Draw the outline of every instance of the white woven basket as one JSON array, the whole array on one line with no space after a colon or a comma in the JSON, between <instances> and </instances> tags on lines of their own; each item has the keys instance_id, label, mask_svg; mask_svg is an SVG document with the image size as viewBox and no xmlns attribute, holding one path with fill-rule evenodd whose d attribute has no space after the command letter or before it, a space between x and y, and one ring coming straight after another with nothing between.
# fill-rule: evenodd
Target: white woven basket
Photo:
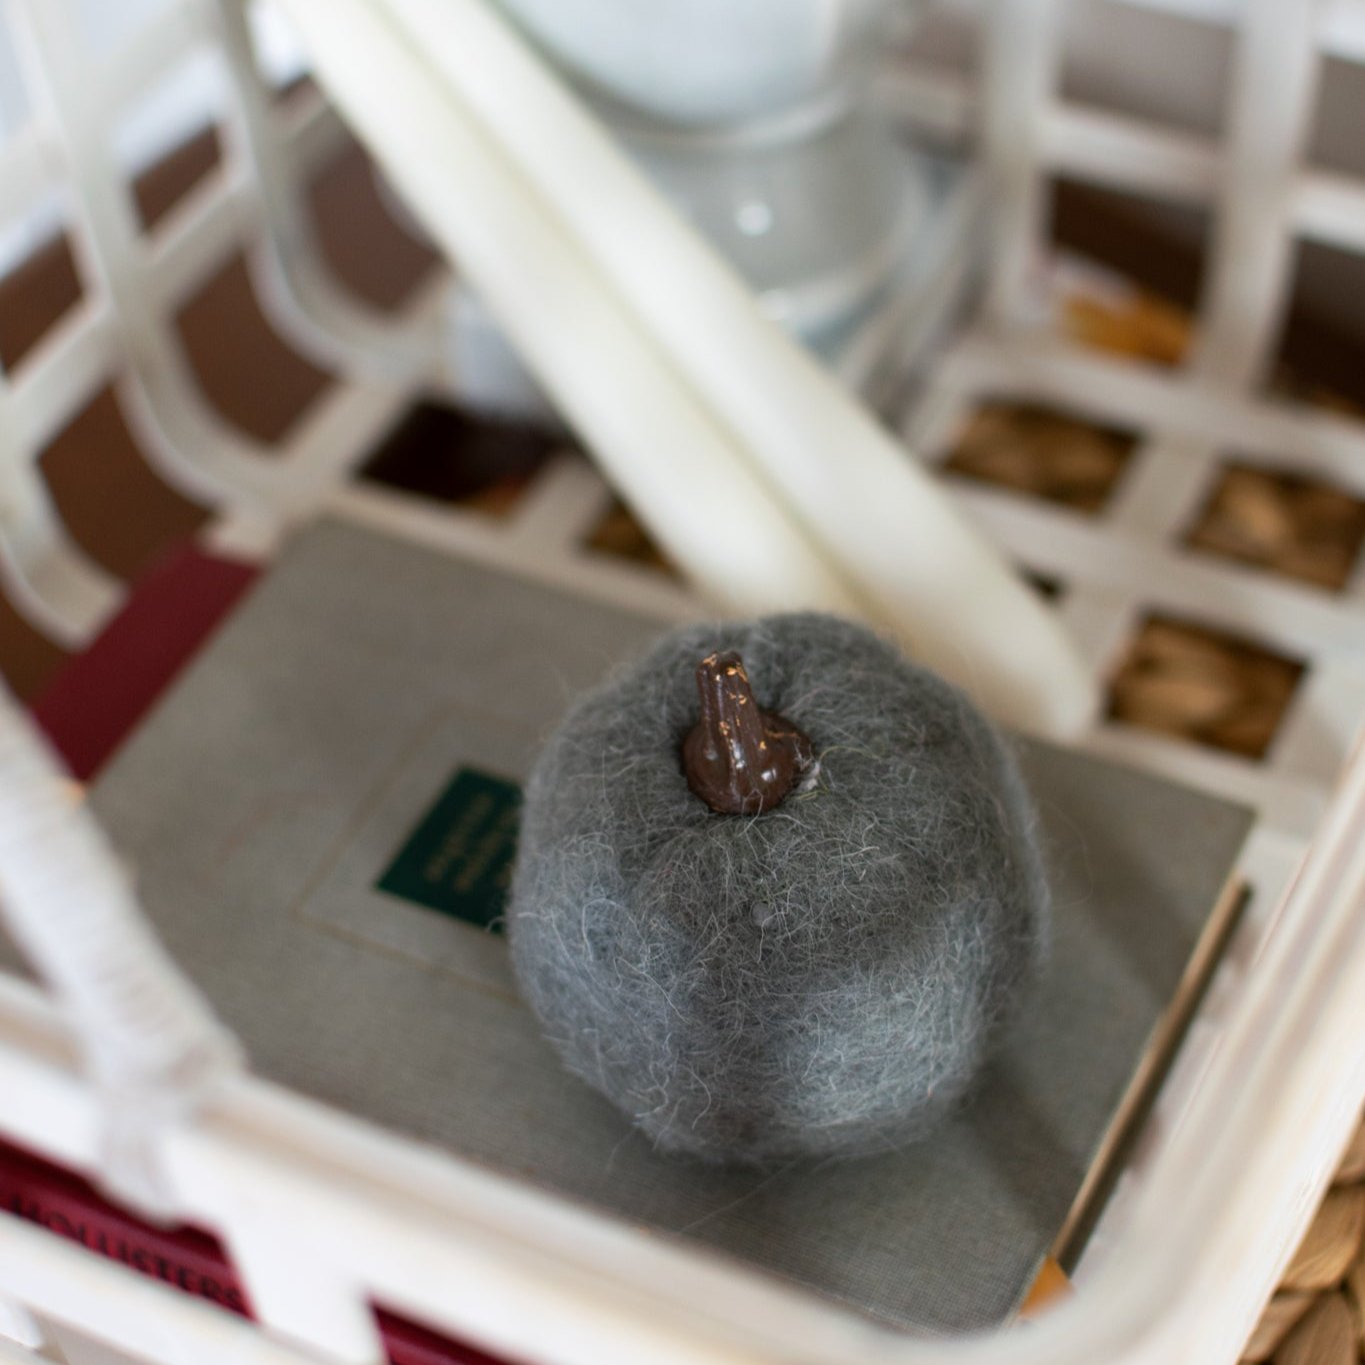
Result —
<instances>
[{"instance_id":1,"label":"white woven basket","mask_svg":"<svg viewBox=\"0 0 1365 1365\"><path fill-rule=\"evenodd\" d=\"M1365 184L1302 164L1323 56L1365 60L1363 6L1296 0L1164 5L1238 26L1226 135L1211 141L1059 98L1057 0L1000 0L982 9L982 81L904 65L885 94L907 123L975 143L977 155L939 216L943 266L850 351L848 376L872 388L913 362L927 376L901 420L909 444L931 462L982 396L1039 399L1142 433L1119 494L1094 519L976 487L959 493L1011 558L1068 584L1060 609L1099 681L1142 613L1157 608L1258 638L1309 665L1270 755L1255 763L1095 719L1079 744L1257 807L1260 815L1243 863L1255 900L1160 1099L1154 1120L1078 1270L1079 1293L1029 1327L974 1340L916 1342L671 1247L253 1079L194 991L159 952L103 838L12 707L0 717L0 892L11 927L53 990L0 979L0 1133L153 1209L215 1230L238 1266L262 1322L243 1323L11 1219L0 1219L0 1360L39 1360L54 1339L74 1358L187 1362L381 1359L371 1301L512 1358L580 1365L682 1362L1211 1362L1234 1358L1329 1176L1365 1090L1365 757L1347 758L1365 699L1365 571L1337 596L1189 553L1179 534L1208 491L1220 454L1321 474L1365 497L1365 425L1259 391L1281 322L1297 239L1365 253ZM21 44L34 112L0 143L0 232L63 196L86 297L0 385L0 561L8 594L28 617L69 647L93 638L122 593L65 532L36 462L52 435L111 379L157 472L216 509L209 540L258 557L323 505L399 535L668 612L690 609L683 591L577 549L610 494L580 462L553 461L507 522L421 507L346 481L347 472L419 391L460 389L443 344L454 284L445 274L396 320L369 315L331 281L301 208L301 185L344 135L319 95L280 106L269 101L238 0L181 0L99 63L83 47L69 0L10 0L0 32ZM1167 373L1083 349L1045 327L1041 183L1051 173L1213 209L1214 249L1191 361ZM273 323L342 378L270 456L220 421L198 393L172 323L178 305L242 243L252 243L257 286ZM151 232L140 229L109 133L148 90L190 62L221 65L224 164ZM946 346L931 344L985 260L986 303ZM985 252L963 226L985 219Z\"/></svg>"}]
</instances>

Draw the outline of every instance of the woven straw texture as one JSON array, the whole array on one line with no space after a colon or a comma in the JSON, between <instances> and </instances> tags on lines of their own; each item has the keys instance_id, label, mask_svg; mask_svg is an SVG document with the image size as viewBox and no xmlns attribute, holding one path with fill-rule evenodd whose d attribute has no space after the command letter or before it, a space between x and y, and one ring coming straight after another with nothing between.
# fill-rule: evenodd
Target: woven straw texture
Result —
<instances>
[{"instance_id":1,"label":"woven straw texture","mask_svg":"<svg viewBox=\"0 0 1365 1365\"><path fill-rule=\"evenodd\" d=\"M1242 1355L1243 1362L1272 1362L1276 1365L1354 1365L1365 1358L1365 1119L1358 1126L1325 1199L1290 1262L1281 1283L1264 1312Z\"/></svg>"}]
</instances>

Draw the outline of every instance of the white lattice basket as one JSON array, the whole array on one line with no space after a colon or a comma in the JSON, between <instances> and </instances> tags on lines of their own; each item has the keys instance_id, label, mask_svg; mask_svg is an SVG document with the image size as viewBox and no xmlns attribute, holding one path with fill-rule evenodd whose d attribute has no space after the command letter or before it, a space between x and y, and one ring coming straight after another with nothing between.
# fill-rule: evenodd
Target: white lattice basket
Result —
<instances>
[{"instance_id":1,"label":"white lattice basket","mask_svg":"<svg viewBox=\"0 0 1365 1365\"><path fill-rule=\"evenodd\" d=\"M1230 448L1246 461L1312 472L1365 496L1365 423L1261 393L1300 237L1365 253L1365 185L1301 163L1323 57L1365 60L1365 16L1359 3L1253 0L1216 20L1236 25L1236 55L1225 137L1208 141L1058 96L1059 3L999 0L981 13L981 80L907 63L891 73L884 94L906 123L977 147L937 215L941 262L848 351L847 375L875 393L914 366L916 399L898 414L908 445L932 462L982 396L1042 400L1142 434L1127 477L1101 515L1088 519L980 486L957 491L1015 561L1068 584L1059 609L1099 681L1142 613L1156 608L1256 638L1308 664L1291 712L1264 761L1205 751L1095 717L1077 744L1257 807L1258 821L1242 862L1254 901L1161 1096L1150 1128L1076 1274L1080 1292L1027 1328L975 1340L914 1342L390 1135L256 1080L148 935L114 860L15 712L4 717L0 885L18 937L56 989L55 1000L14 979L0 980L0 1135L221 1237L246 1282L261 1323L238 1321L9 1218L0 1221L0 1359L39 1360L56 1333L68 1352L166 1362L380 1360L374 1301L509 1358L560 1362L825 1361L1209 1362L1233 1358L1329 1177L1365 1089L1365 758L1347 759L1365 699L1363 572L1336 595L1193 554L1180 538ZM0 143L0 231L61 197L84 276L85 298L0 385L0 550L7 592L27 616L70 647L92 639L119 602L120 588L66 533L36 463L52 434L112 379L139 442L163 479L213 506L212 542L265 559L288 528L324 507L398 535L667 613L689 612L692 599L669 583L583 555L579 545L611 494L581 461L553 459L511 517L499 523L347 482L348 471L418 393L460 387L446 347L454 281L444 273L397 319L369 314L330 279L301 206L301 184L345 133L321 95L272 104L237 0L175 3L107 59L92 61L65 0L11 0L3 33L23 44L35 112ZM1190 361L1169 372L1080 348L1050 327L1043 259L1043 179L1051 173L1213 209L1213 262ZM171 324L178 304L243 242L253 242L258 290L275 324L341 378L278 448L267 453L224 425L200 396ZM214 65L228 145L222 167L152 231L140 229L109 132L149 88ZM945 324L985 261L985 303L941 345ZM987 223L985 253L967 226Z\"/></svg>"}]
</instances>

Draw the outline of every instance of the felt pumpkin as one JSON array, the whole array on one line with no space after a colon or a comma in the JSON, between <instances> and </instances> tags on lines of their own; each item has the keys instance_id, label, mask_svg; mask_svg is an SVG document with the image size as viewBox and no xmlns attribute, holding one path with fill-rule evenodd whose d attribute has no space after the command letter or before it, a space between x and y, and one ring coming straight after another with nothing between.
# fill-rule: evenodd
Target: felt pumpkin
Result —
<instances>
[{"instance_id":1,"label":"felt pumpkin","mask_svg":"<svg viewBox=\"0 0 1365 1365\"><path fill-rule=\"evenodd\" d=\"M888 1150L918 1137L963 1096L1008 1020L1047 945L1048 895L1029 799L1006 743L961 694L864 628L830 615L798 614L679 630L577 703L544 748L526 786L521 843L509 911L510 948L522 990L566 1064L615 1103L662 1148L711 1160L757 1163Z\"/></svg>"}]
</instances>

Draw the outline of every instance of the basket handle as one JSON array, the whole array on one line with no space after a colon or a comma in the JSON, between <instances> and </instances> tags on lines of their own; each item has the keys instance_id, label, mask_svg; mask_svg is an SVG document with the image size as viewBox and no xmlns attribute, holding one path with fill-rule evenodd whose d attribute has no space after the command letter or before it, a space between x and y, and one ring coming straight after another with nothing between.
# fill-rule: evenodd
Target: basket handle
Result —
<instances>
[{"instance_id":1,"label":"basket handle","mask_svg":"<svg viewBox=\"0 0 1365 1365\"><path fill-rule=\"evenodd\" d=\"M0 917L26 958L56 996L75 1031L85 1067L97 1090L102 1124L99 1176L109 1191L151 1217L173 1216L177 1202L159 1161L160 1137L169 1126L185 1118L220 1080L243 1069L240 1046L162 947L139 907L128 875L70 778L7 690L0 684Z\"/></svg>"}]
</instances>

